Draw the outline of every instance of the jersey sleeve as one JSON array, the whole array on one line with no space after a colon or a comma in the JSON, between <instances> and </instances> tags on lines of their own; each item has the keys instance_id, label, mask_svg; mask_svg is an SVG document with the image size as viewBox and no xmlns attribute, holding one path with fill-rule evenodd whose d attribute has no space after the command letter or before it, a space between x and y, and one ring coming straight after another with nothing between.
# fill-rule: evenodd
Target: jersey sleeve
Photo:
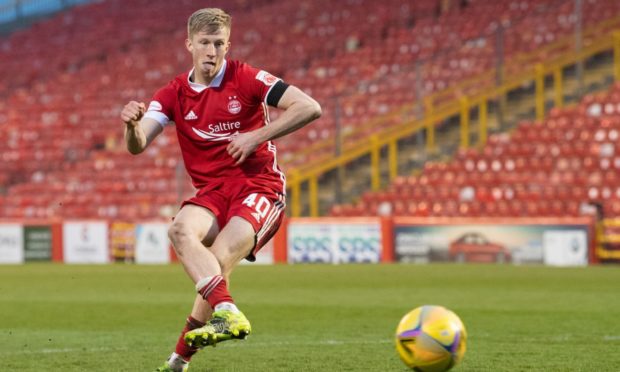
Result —
<instances>
[{"instance_id":1,"label":"jersey sleeve","mask_svg":"<svg viewBox=\"0 0 620 372\"><path fill-rule=\"evenodd\" d=\"M245 92L257 102L263 102L267 103L267 98L271 90L280 79L266 71L255 68L246 64L241 64L240 70L244 84L242 85L247 91Z\"/></svg>"},{"instance_id":2,"label":"jersey sleeve","mask_svg":"<svg viewBox=\"0 0 620 372\"><path fill-rule=\"evenodd\" d=\"M173 116L176 99L175 91L171 84L158 90L154 95L150 103L144 116L155 120L163 127L167 126L174 119Z\"/></svg>"}]
</instances>

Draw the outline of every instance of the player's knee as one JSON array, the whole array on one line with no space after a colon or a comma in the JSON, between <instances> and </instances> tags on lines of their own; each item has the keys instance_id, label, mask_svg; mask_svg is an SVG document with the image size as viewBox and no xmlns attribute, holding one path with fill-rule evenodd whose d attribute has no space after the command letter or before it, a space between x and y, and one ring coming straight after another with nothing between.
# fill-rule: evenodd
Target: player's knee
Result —
<instances>
[{"instance_id":1,"label":"player's knee","mask_svg":"<svg viewBox=\"0 0 620 372\"><path fill-rule=\"evenodd\" d=\"M193 234L191 230L188 225L181 222L174 222L168 230L168 236L178 254L181 248L188 242L193 238Z\"/></svg>"}]
</instances>

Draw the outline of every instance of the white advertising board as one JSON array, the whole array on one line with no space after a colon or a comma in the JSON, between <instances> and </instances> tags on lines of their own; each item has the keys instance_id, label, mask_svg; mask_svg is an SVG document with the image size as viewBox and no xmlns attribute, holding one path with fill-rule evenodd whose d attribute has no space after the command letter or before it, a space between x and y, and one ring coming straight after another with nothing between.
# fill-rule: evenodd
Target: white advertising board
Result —
<instances>
[{"instance_id":1,"label":"white advertising board","mask_svg":"<svg viewBox=\"0 0 620 372\"><path fill-rule=\"evenodd\" d=\"M576 230L572 230L556 231L550 230L544 232L543 239L543 260L546 265L561 266L586 266L588 263L588 249L587 236L584 231Z\"/></svg>"},{"instance_id":2,"label":"white advertising board","mask_svg":"<svg viewBox=\"0 0 620 372\"><path fill-rule=\"evenodd\" d=\"M379 220L375 222L370 221L358 222L344 219L339 221L335 220L327 221L305 221L301 219L291 221L288 226L288 262L293 263L372 263L379 262L381 258L381 228Z\"/></svg>"},{"instance_id":3,"label":"white advertising board","mask_svg":"<svg viewBox=\"0 0 620 372\"><path fill-rule=\"evenodd\" d=\"M0 226L0 264L20 264L24 262L23 226L18 224L4 224Z\"/></svg>"},{"instance_id":4,"label":"white advertising board","mask_svg":"<svg viewBox=\"0 0 620 372\"><path fill-rule=\"evenodd\" d=\"M135 262L139 264L166 264L170 262L170 253L169 249L170 245L167 232L169 226L165 223L144 223L136 226L136 241Z\"/></svg>"},{"instance_id":5,"label":"white advertising board","mask_svg":"<svg viewBox=\"0 0 620 372\"><path fill-rule=\"evenodd\" d=\"M63 224L63 243L64 263L70 263L81 264L92 263L103 264L109 262L108 235L108 227L107 222L93 221L68 221Z\"/></svg>"}]
</instances>

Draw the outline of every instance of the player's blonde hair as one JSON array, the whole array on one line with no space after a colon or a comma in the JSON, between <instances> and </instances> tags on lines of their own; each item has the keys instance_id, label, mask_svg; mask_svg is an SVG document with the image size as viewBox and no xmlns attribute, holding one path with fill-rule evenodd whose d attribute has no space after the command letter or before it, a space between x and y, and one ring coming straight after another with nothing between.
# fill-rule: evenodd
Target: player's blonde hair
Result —
<instances>
[{"instance_id":1,"label":"player's blonde hair","mask_svg":"<svg viewBox=\"0 0 620 372\"><path fill-rule=\"evenodd\" d=\"M221 9L217 8L204 8L196 11L188 18L188 37L190 38L195 34L201 31L205 31L209 33L215 33L221 28L226 28L230 34L232 20L231 16Z\"/></svg>"}]
</instances>

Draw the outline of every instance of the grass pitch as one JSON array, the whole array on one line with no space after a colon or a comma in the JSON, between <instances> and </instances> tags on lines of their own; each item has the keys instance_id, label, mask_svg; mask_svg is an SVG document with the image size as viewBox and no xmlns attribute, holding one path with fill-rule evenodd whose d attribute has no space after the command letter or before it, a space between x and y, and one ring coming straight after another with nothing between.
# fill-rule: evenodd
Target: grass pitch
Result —
<instances>
[{"instance_id":1,"label":"grass pitch","mask_svg":"<svg viewBox=\"0 0 620 372\"><path fill-rule=\"evenodd\" d=\"M534 266L458 265L394 265L313 265L241 266L233 275L231 286L235 300L252 322L254 333L245 341L230 341L205 350L195 356L190 367L195 371L407 371L394 350L393 335L400 318L411 309L423 304L439 304L450 308L461 317L469 332L468 349L464 361L454 371L619 371L620 361L620 267L554 268ZM81 266L45 264L29 264L22 266L0 266L0 371L149 371L160 365L173 348L194 296L193 287L180 266L139 266L127 265Z\"/></svg>"}]
</instances>

